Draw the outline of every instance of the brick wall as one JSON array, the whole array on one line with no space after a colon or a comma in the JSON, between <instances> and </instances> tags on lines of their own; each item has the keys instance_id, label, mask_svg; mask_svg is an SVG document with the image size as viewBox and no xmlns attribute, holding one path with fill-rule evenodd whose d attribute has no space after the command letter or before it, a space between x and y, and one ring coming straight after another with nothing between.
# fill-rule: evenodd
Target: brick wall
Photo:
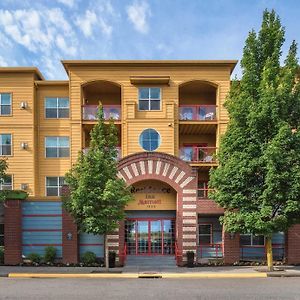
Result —
<instances>
[{"instance_id":1,"label":"brick wall","mask_svg":"<svg viewBox=\"0 0 300 300\"><path fill-rule=\"evenodd\" d=\"M238 234L234 234L234 236L229 236L231 235L223 230L222 236L223 240L223 255L224 263L227 264L232 264L239 261L240 259L240 235Z\"/></svg>"},{"instance_id":2,"label":"brick wall","mask_svg":"<svg viewBox=\"0 0 300 300\"><path fill-rule=\"evenodd\" d=\"M286 242L287 242L286 256L288 265L289 264L300 264L300 224L297 224L293 226L288 230L287 238Z\"/></svg>"},{"instance_id":3,"label":"brick wall","mask_svg":"<svg viewBox=\"0 0 300 300\"><path fill-rule=\"evenodd\" d=\"M74 263L78 263L78 243L77 226L74 222L73 218L63 209L62 226L62 237L63 251L62 249L63 257L63 263L70 264ZM68 239L68 234L72 234L72 239Z\"/></svg>"},{"instance_id":4,"label":"brick wall","mask_svg":"<svg viewBox=\"0 0 300 300\"><path fill-rule=\"evenodd\" d=\"M21 200L6 200L4 208L4 244L5 248L4 263L7 265L16 265L22 262L22 230L21 232L22 224L22 215Z\"/></svg>"}]
</instances>

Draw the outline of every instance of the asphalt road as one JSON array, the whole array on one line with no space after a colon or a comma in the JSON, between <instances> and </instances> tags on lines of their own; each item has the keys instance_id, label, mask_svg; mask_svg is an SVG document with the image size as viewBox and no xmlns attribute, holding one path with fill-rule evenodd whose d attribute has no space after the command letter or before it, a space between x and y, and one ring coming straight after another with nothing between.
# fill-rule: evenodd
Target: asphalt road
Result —
<instances>
[{"instance_id":1,"label":"asphalt road","mask_svg":"<svg viewBox=\"0 0 300 300\"><path fill-rule=\"evenodd\" d=\"M0 278L0 299L54 299L71 300L82 299L86 300L93 299L99 299L103 300L116 299L128 300L169 299L175 300L206 299L222 300L247 299L300 299L300 278L276 278L254 279L20 279Z\"/></svg>"}]
</instances>

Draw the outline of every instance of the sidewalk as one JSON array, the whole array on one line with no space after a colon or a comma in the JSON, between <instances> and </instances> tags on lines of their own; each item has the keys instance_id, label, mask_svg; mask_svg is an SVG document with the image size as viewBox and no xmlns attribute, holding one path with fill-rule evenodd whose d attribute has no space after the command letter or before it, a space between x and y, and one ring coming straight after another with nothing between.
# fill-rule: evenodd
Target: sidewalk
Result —
<instances>
[{"instance_id":1,"label":"sidewalk","mask_svg":"<svg viewBox=\"0 0 300 300\"><path fill-rule=\"evenodd\" d=\"M213 267L181 268L166 268L146 269L140 268L129 270L125 270L122 268L118 268L110 269L108 273L104 268L88 267L31 267L9 266L0 266L0 277L23 278L29 278L33 277L44 278L255 278L278 277L300 277L300 266L285 266L275 267L275 272L267 272L266 267L232 266Z\"/></svg>"}]
</instances>

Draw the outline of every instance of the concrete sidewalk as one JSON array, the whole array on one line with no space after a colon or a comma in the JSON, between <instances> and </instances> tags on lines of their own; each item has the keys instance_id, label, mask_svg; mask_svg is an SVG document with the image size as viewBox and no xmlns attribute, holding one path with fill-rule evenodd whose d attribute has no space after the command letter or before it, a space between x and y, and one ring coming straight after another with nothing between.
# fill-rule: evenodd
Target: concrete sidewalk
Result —
<instances>
[{"instance_id":1,"label":"concrete sidewalk","mask_svg":"<svg viewBox=\"0 0 300 300\"><path fill-rule=\"evenodd\" d=\"M25 278L108 278L188 278L254 278L277 277L300 277L300 266L285 266L275 267L276 271L269 273L264 266L260 267L238 266L203 267L187 268L165 268L145 269L141 268L129 270L125 270L122 268L118 268L110 269L108 273L104 268L90 267L31 267L9 266L0 266L0 277Z\"/></svg>"}]
</instances>

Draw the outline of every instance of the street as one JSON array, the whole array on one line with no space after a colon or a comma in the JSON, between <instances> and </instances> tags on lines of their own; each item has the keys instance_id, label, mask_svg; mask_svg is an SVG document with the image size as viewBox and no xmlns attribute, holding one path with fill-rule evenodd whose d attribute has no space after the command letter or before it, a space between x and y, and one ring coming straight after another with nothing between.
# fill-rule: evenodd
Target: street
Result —
<instances>
[{"instance_id":1,"label":"street","mask_svg":"<svg viewBox=\"0 0 300 300\"><path fill-rule=\"evenodd\" d=\"M255 279L20 279L0 278L0 299L61 299L66 300L70 299L74 300L79 299L104 299L141 300L153 299L157 300L164 299L180 300L201 299L270 299L300 299L300 278L277 278Z\"/></svg>"}]
</instances>

